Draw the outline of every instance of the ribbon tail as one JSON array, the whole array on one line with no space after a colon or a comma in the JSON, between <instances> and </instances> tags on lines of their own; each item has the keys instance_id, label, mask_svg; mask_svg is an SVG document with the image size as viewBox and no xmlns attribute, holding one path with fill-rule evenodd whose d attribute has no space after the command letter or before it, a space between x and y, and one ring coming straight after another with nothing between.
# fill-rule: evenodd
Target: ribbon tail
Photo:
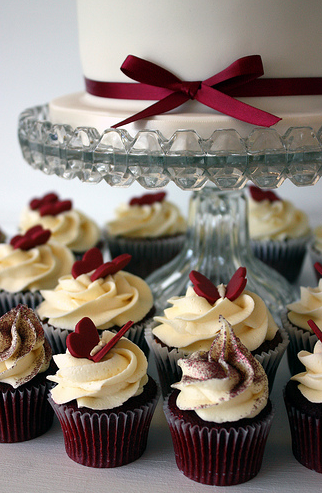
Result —
<instances>
[{"instance_id":1,"label":"ribbon tail","mask_svg":"<svg viewBox=\"0 0 322 493\"><path fill-rule=\"evenodd\" d=\"M209 86L202 84L195 98L197 100L201 103L221 113L251 124L258 126L270 127L280 121L281 118L249 105L223 93Z\"/></svg>"},{"instance_id":2,"label":"ribbon tail","mask_svg":"<svg viewBox=\"0 0 322 493\"><path fill-rule=\"evenodd\" d=\"M152 117L169 111L181 105L189 99L189 97L182 93L178 92L174 92L143 110L120 122L112 126L112 128L117 128L139 120L151 118Z\"/></svg>"}]
</instances>

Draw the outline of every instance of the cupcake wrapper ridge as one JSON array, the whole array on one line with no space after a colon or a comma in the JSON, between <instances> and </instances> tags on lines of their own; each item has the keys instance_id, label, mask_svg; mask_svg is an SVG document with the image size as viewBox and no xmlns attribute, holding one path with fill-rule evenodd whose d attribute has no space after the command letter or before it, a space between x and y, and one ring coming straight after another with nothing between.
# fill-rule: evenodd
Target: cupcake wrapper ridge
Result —
<instances>
[{"instance_id":1,"label":"cupcake wrapper ridge","mask_svg":"<svg viewBox=\"0 0 322 493\"><path fill-rule=\"evenodd\" d=\"M52 424L54 414L52 409L47 400L47 396L50 385L45 383L38 386L22 389L10 389L0 394L0 443L12 443L26 441L37 437L48 431Z\"/></svg>"},{"instance_id":2,"label":"cupcake wrapper ridge","mask_svg":"<svg viewBox=\"0 0 322 493\"><path fill-rule=\"evenodd\" d=\"M97 468L109 468L122 466L136 460L142 455L146 448L150 424L159 396L159 390L156 397L146 404L133 411L114 413L90 413L72 409L65 405L57 405L49 395L49 401L55 412L62 428L64 438L66 453L72 460L85 466Z\"/></svg>"},{"instance_id":3,"label":"cupcake wrapper ridge","mask_svg":"<svg viewBox=\"0 0 322 493\"><path fill-rule=\"evenodd\" d=\"M222 428L215 428L210 429L206 426L202 428L197 425L192 425L172 415L168 407L168 397L164 403L164 411L170 430L174 448L176 462L179 470L190 479L207 485L228 486L245 482L257 475L261 467L265 447L274 414L273 410L260 422L244 427L226 429Z\"/></svg>"},{"instance_id":4,"label":"cupcake wrapper ridge","mask_svg":"<svg viewBox=\"0 0 322 493\"><path fill-rule=\"evenodd\" d=\"M43 300L43 298L39 291L33 292L23 292L11 293L4 291L0 291L0 305L1 315L2 315L9 311L13 308L20 304L24 304L33 309L34 310Z\"/></svg>"}]
</instances>

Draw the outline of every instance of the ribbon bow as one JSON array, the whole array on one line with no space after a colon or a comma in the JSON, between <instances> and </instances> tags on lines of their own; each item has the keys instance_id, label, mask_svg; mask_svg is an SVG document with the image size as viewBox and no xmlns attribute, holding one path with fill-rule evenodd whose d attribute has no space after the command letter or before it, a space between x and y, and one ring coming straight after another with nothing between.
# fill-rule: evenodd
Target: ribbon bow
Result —
<instances>
[{"instance_id":1,"label":"ribbon bow","mask_svg":"<svg viewBox=\"0 0 322 493\"><path fill-rule=\"evenodd\" d=\"M176 108L190 99L194 99L207 106L219 112L254 125L269 127L280 121L278 117L242 102L225 93L231 91L252 81L264 74L261 57L257 55L246 56L237 60L221 72L203 81L184 82L167 70L153 63L129 54L121 68L122 72L130 78L149 87L142 87L146 95L141 99L151 99L150 86L167 90L159 93L163 95L154 99L161 99L142 111L114 125L113 128L164 113Z\"/></svg>"}]
</instances>

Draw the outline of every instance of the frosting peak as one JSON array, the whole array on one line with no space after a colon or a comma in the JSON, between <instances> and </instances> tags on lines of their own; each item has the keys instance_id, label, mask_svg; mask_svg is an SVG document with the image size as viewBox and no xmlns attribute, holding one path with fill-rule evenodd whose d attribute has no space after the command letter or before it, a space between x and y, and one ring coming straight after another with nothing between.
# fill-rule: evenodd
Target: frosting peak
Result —
<instances>
[{"instance_id":1,"label":"frosting peak","mask_svg":"<svg viewBox=\"0 0 322 493\"><path fill-rule=\"evenodd\" d=\"M39 373L46 371L49 366L51 358L51 351L49 343L45 338L43 329L39 320L33 311L25 305L18 305L0 318L0 381L11 385L16 388L30 380Z\"/></svg>"},{"instance_id":2,"label":"frosting peak","mask_svg":"<svg viewBox=\"0 0 322 493\"><path fill-rule=\"evenodd\" d=\"M299 382L298 388L305 398L314 403L322 403L322 343L319 339L315 345L312 353L303 350L299 352L298 357L302 364L306 367L306 371L298 374L291 377L291 380L295 380Z\"/></svg>"},{"instance_id":3,"label":"frosting peak","mask_svg":"<svg viewBox=\"0 0 322 493\"><path fill-rule=\"evenodd\" d=\"M220 317L221 330L216 336L208 352L202 351L193 353L186 359L181 359L177 362L182 369L183 375L181 382L171 385L181 391L177 398L177 406L183 410L194 410L201 419L218 423L254 417L265 407L268 397L268 382L266 374L262 366L250 353L235 335L231 326L224 318Z\"/></svg>"},{"instance_id":4,"label":"frosting peak","mask_svg":"<svg viewBox=\"0 0 322 493\"><path fill-rule=\"evenodd\" d=\"M316 288L308 287L300 287L300 299L293 303L287 304L288 314L288 318L292 324L300 328L313 332L308 324L308 320L312 319L318 327L322 327L322 280L321 278Z\"/></svg>"}]
</instances>

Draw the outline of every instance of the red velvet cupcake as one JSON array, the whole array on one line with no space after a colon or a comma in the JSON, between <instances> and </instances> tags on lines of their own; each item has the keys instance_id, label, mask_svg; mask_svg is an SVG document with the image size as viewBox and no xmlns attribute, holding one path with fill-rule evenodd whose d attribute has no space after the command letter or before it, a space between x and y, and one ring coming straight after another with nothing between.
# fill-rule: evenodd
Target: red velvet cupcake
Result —
<instances>
[{"instance_id":1,"label":"red velvet cupcake","mask_svg":"<svg viewBox=\"0 0 322 493\"><path fill-rule=\"evenodd\" d=\"M177 206L165 199L166 192L158 192L132 198L128 204L121 204L116 210L116 219L106 224L106 239L112 258L124 253L132 254L133 260L125 269L139 277L145 278L154 271L170 261L180 252L185 242L187 225Z\"/></svg>"},{"instance_id":2,"label":"red velvet cupcake","mask_svg":"<svg viewBox=\"0 0 322 493\"><path fill-rule=\"evenodd\" d=\"M105 330L100 339L96 327L89 318L83 318L77 325L74 332L67 336L67 353L53 356L58 368L57 374L48 378L58 384L52 388L49 400L60 422L64 437L66 453L72 460L86 466L100 468L118 467L137 460L143 453L146 447L150 424L159 396L159 390L153 379L147 375L147 361L143 352L132 342L121 336L128 328L127 323L117 335Z\"/></svg>"},{"instance_id":3,"label":"red velvet cupcake","mask_svg":"<svg viewBox=\"0 0 322 493\"><path fill-rule=\"evenodd\" d=\"M319 338L315 345L312 353L303 350L299 352L298 357L306 371L293 376L284 389L284 399L287 411L290 426L292 441L292 449L294 457L303 465L308 468L316 471L322 474L322 332L311 319L309 322L312 329Z\"/></svg>"},{"instance_id":4,"label":"red velvet cupcake","mask_svg":"<svg viewBox=\"0 0 322 493\"><path fill-rule=\"evenodd\" d=\"M46 378L50 373L51 350L49 344L45 338L42 326L33 311L25 305L19 305L0 318L0 331L1 335L0 354L0 442L19 442L32 439L46 432L52 424L54 414L47 400L48 391L51 386Z\"/></svg>"},{"instance_id":5,"label":"red velvet cupcake","mask_svg":"<svg viewBox=\"0 0 322 493\"><path fill-rule=\"evenodd\" d=\"M256 476L260 469L265 446L273 416L272 405L268 398L268 380L263 368L234 334L231 326L222 318L222 329L216 337L209 351L201 351L179 361L183 374L182 380L172 386L176 389L165 399L164 410L172 438L177 466L188 478L201 483L211 485L228 486L245 482Z\"/></svg>"}]
</instances>

